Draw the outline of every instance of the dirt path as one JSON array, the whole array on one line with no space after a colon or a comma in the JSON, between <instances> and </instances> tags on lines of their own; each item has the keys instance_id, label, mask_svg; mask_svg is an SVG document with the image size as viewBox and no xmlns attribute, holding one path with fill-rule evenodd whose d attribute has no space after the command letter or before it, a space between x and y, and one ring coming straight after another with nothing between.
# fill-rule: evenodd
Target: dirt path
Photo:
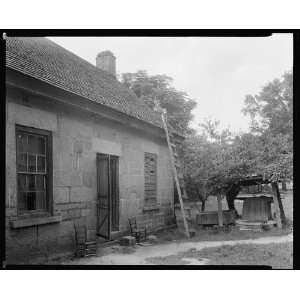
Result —
<instances>
[{"instance_id":1,"label":"dirt path","mask_svg":"<svg viewBox=\"0 0 300 300\"><path fill-rule=\"evenodd\" d=\"M84 258L72 261L66 262L66 264L97 265L136 265L150 264L146 259L157 257L161 257L173 255L193 249L198 251L208 247L219 247L225 245L248 244L259 244L280 243L293 242L293 237L292 233L284 236L273 236L254 239L242 240L222 241L180 242L174 242L166 244L160 244L148 246L137 246L133 253L126 254L114 253L98 257ZM207 264L209 261L204 259L199 261L191 258L182 258L189 264L195 265L196 264Z\"/></svg>"}]
</instances>

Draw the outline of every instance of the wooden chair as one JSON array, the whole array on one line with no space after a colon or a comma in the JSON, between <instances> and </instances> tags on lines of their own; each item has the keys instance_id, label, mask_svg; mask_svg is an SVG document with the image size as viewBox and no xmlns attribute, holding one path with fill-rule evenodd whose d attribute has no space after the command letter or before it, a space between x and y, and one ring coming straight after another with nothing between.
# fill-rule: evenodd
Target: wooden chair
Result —
<instances>
[{"instance_id":1,"label":"wooden chair","mask_svg":"<svg viewBox=\"0 0 300 300\"><path fill-rule=\"evenodd\" d=\"M75 237L76 249L75 255L78 257L93 256L97 255L96 254L97 246L96 238L95 240L88 240L87 232L87 228L86 224L81 221L77 221L79 222L74 222Z\"/></svg>"},{"instance_id":2,"label":"wooden chair","mask_svg":"<svg viewBox=\"0 0 300 300\"><path fill-rule=\"evenodd\" d=\"M138 243L147 239L147 229L144 225L144 227L139 224L138 223L136 217L132 217L134 218L128 218L129 222L131 234L131 236L135 237Z\"/></svg>"}]
</instances>

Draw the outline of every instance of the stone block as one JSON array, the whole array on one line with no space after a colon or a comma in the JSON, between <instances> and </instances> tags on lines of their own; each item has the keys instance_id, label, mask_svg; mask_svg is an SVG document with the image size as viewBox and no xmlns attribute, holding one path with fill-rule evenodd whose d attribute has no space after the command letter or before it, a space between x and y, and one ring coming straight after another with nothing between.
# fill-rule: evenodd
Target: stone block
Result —
<instances>
[{"instance_id":1,"label":"stone block","mask_svg":"<svg viewBox=\"0 0 300 300\"><path fill-rule=\"evenodd\" d=\"M70 202L87 202L92 201L95 199L96 195L96 189L89 188L85 187L81 186L83 187L72 187L71 190L70 199L71 197Z\"/></svg>"},{"instance_id":2,"label":"stone block","mask_svg":"<svg viewBox=\"0 0 300 300\"><path fill-rule=\"evenodd\" d=\"M90 209L82 209L81 212L81 216L85 217L90 215L91 212Z\"/></svg>"},{"instance_id":3,"label":"stone block","mask_svg":"<svg viewBox=\"0 0 300 300\"><path fill-rule=\"evenodd\" d=\"M66 221L71 219L70 218L68 212L69 211L62 211L60 212L62 217L62 221Z\"/></svg>"},{"instance_id":4,"label":"stone block","mask_svg":"<svg viewBox=\"0 0 300 300\"><path fill-rule=\"evenodd\" d=\"M123 246L134 246L136 244L136 240L135 237L129 236L125 236L120 239L120 244Z\"/></svg>"},{"instance_id":5,"label":"stone block","mask_svg":"<svg viewBox=\"0 0 300 300\"><path fill-rule=\"evenodd\" d=\"M37 231L36 227L27 227L23 228L19 228L11 230L7 230L6 235L6 247L11 248L9 247L16 248L21 248L28 245L29 244L35 244L37 240Z\"/></svg>"},{"instance_id":6,"label":"stone block","mask_svg":"<svg viewBox=\"0 0 300 300\"><path fill-rule=\"evenodd\" d=\"M65 203L69 202L69 188L65 187L55 187L54 190L53 197L54 203Z\"/></svg>"},{"instance_id":7,"label":"stone block","mask_svg":"<svg viewBox=\"0 0 300 300\"><path fill-rule=\"evenodd\" d=\"M72 209L68 211L68 214L70 219L79 218L81 217L81 210L79 209Z\"/></svg>"},{"instance_id":8,"label":"stone block","mask_svg":"<svg viewBox=\"0 0 300 300\"><path fill-rule=\"evenodd\" d=\"M65 203L59 204L57 204L56 208L62 211L64 211L74 209L83 209L87 207L87 204L84 202L75 202L77 203L72 202L71 203L63 204Z\"/></svg>"},{"instance_id":9,"label":"stone block","mask_svg":"<svg viewBox=\"0 0 300 300\"><path fill-rule=\"evenodd\" d=\"M92 188L91 187L97 186L96 185L96 177L94 173L95 172L83 172L82 176L83 184L84 186Z\"/></svg>"},{"instance_id":10,"label":"stone block","mask_svg":"<svg viewBox=\"0 0 300 300\"><path fill-rule=\"evenodd\" d=\"M73 149L74 153L82 153L83 151L84 145L83 141L81 141L75 140L73 145Z\"/></svg>"},{"instance_id":11,"label":"stone block","mask_svg":"<svg viewBox=\"0 0 300 300\"><path fill-rule=\"evenodd\" d=\"M81 186L82 184L82 174L80 172L76 171L77 172L72 172L70 175L70 185L73 186Z\"/></svg>"},{"instance_id":12,"label":"stone block","mask_svg":"<svg viewBox=\"0 0 300 300\"><path fill-rule=\"evenodd\" d=\"M77 171L63 170L55 170L54 173L54 186L65 186L63 187L70 186L81 186L82 184L82 177L81 173Z\"/></svg>"}]
</instances>

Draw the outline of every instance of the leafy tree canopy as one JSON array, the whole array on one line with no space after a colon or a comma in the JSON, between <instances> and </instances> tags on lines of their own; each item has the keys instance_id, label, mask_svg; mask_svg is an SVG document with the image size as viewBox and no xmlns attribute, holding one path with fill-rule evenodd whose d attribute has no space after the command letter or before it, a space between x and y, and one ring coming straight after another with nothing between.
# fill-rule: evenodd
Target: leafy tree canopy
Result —
<instances>
[{"instance_id":1,"label":"leafy tree canopy","mask_svg":"<svg viewBox=\"0 0 300 300\"><path fill-rule=\"evenodd\" d=\"M121 75L121 82L127 87L134 91L135 94L148 105L152 108L154 107L154 100L156 99L160 101L160 105L167 110L169 123L176 129L184 134L187 134L192 132L191 128L189 128L189 123L192 119L192 109L196 106L196 102L188 97L188 95L184 92L176 90L172 85L173 79L166 75L158 75L150 76L145 70L141 70L135 73L125 73Z\"/></svg>"},{"instance_id":2,"label":"leafy tree canopy","mask_svg":"<svg viewBox=\"0 0 300 300\"><path fill-rule=\"evenodd\" d=\"M258 95L252 96L248 94L245 98L245 107L243 111L246 115L250 115L252 123L251 133L259 135L257 144L260 154L257 160L257 169L262 173L269 174L275 180L289 178L293 177L293 93L293 73L290 71L283 74L282 79L275 79L264 86Z\"/></svg>"},{"instance_id":3,"label":"leafy tree canopy","mask_svg":"<svg viewBox=\"0 0 300 300\"><path fill-rule=\"evenodd\" d=\"M247 95L245 98L245 106L243 110L244 114L251 116L252 126L252 132L262 133L267 132L273 134L283 134L292 137L293 121L293 77L292 70L284 74L281 79L275 79L264 86L258 95Z\"/></svg>"},{"instance_id":4,"label":"leafy tree canopy","mask_svg":"<svg viewBox=\"0 0 300 300\"><path fill-rule=\"evenodd\" d=\"M273 181L293 178L293 155L292 116L293 112L292 91L292 72L288 72L283 75L282 80L276 79L264 86L259 94L254 96L246 95L244 113L249 114L252 120L252 125L250 133L243 133L234 137L229 130L219 130L219 122L214 120L206 120L201 125L202 133L192 135L185 141L184 150L185 176L191 198L197 197L201 200L205 200L209 194L221 193L226 194L228 188L238 180L248 175L255 174L265 175Z\"/></svg>"}]
</instances>

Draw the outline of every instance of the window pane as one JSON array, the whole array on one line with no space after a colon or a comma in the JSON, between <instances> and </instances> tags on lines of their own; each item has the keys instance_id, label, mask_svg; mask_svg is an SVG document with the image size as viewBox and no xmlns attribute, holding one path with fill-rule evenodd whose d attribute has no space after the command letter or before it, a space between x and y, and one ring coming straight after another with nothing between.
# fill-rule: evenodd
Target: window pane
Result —
<instances>
[{"instance_id":1,"label":"window pane","mask_svg":"<svg viewBox=\"0 0 300 300\"><path fill-rule=\"evenodd\" d=\"M45 153L46 147L46 139L43 137L38 137L38 151L37 153L41 154L45 154L46 152Z\"/></svg>"},{"instance_id":2,"label":"window pane","mask_svg":"<svg viewBox=\"0 0 300 300\"><path fill-rule=\"evenodd\" d=\"M18 176L18 188L20 191L24 191L28 190L26 183L26 175L20 174Z\"/></svg>"},{"instance_id":3,"label":"window pane","mask_svg":"<svg viewBox=\"0 0 300 300\"><path fill-rule=\"evenodd\" d=\"M28 171L27 170L27 153L18 153L17 156L17 171L24 172Z\"/></svg>"},{"instance_id":4,"label":"window pane","mask_svg":"<svg viewBox=\"0 0 300 300\"><path fill-rule=\"evenodd\" d=\"M35 175L27 175L28 189L30 191L35 191L36 189L35 179Z\"/></svg>"},{"instance_id":5,"label":"window pane","mask_svg":"<svg viewBox=\"0 0 300 300\"><path fill-rule=\"evenodd\" d=\"M28 154L28 171L31 172L36 172L36 155L34 155Z\"/></svg>"},{"instance_id":6,"label":"window pane","mask_svg":"<svg viewBox=\"0 0 300 300\"><path fill-rule=\"evenodd\" d=\"M37 191L41 191L45 190L44 181L44 177L46 176L42 175L36 175L36 189Z\"/></svg>"},{"instance_id":7,"label":"window pane","mask_svg":"<svg viewBox=\"0 0 300 300\"><path fill-rule=\"evenodd\" d=\"M20 192L18 193L19 203L19 209L22 210L26 210L27 204L27 196L26 198L27 193L25 192Z\"/></svg>"},{"instance_id":8,"label":"window pane","mask_svg":"<svg viewBox=\"0 0 300 300\"><path fill-rule=\"evenodd\" d=\"M27 152L27 135L24 133L19 132L18 134L17 132L17 146L18 152Z\"/></svg>"},{"instance_id":9,"label":"window pane","mask_svg":"<svg viewBox=\"0 0 300 300\"><path fill-rule=\"evenodd\" d=\"M42 210L46 209L46 197L45 192L36 192L36 209L44 209Z\"/></svg>"},{"instance_id":10,"label":"window pane","mask_svg":"<svg viewBox=\"0 0 300 300\"><path fill-rule=\"evenodd\" d=\"M36 208L36 193L34 192L28 192L27 195L27 210L35 210Z\"/></svg>"},{"instance_id":11,"label":"window pane","mask_svg":"<svg viewBox=\"0 0 300 300\"><path fill-rule=\"evenodd\" d=\"M37 156L37 172L46 172L46 166L45 162L46 158L43 156Z\"/></svg>"},{"instance_id":12,"label":"window pane","mask_svg":"<svg viewBox=\"0 0 300 300\"><path fill-rule=\"evenodd\" d=\"M28 148L29 148L28 152L35 154L45 154L45 138L37 135L29 135L28 138Z\"/></svg>"}]
</instances>

